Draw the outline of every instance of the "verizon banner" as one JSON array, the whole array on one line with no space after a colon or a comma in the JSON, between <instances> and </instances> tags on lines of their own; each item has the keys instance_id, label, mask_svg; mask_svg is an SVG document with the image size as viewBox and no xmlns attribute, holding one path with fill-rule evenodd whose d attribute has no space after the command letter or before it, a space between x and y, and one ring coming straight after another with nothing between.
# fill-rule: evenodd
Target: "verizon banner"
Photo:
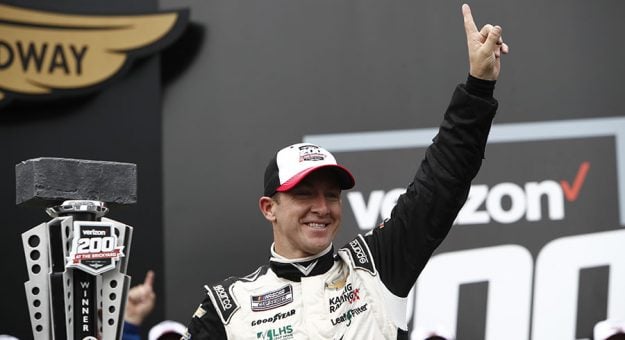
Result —
<instances>
[{"instance_id":1,"label":"verizon banner","mask_svg":"<svg viewBox=\"0 0 625 340\"><path fill-rule=\"evenodd\" d=\"M410 299L409 318L413 340L428 331L437 330L453 336L456 331L465 337L491 339L577 339L586 337L596 323L607 318L625 319L625 208L625 140L625 118L606 118L584 120L495 125L490 136L482 169L472 185L469 197L448 237L434 255L419 278ZM356 233L364 233L388 217L396 200L410 181L437 129L410 130L304 136L305 141L325 146L355 174L357 187L344 196L344 227L335 244L342 245Z\"/></svg>"}]
</instances>

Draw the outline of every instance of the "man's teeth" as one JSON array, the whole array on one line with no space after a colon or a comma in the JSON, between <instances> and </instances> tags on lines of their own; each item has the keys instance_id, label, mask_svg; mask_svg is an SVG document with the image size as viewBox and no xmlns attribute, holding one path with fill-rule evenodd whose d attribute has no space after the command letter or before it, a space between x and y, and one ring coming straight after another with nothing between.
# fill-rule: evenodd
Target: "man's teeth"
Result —
<instances>
[{"instance_id":1,"label":"man's teeth","mask_svg":"<svg viewBox=\"0 0 625 340\"><path fill-rule=\"evenodd\" d=\"M325 228L326 226L326 224L320 223L308 223L308 226L315 228Z\"/></svg>"}]
</instances>

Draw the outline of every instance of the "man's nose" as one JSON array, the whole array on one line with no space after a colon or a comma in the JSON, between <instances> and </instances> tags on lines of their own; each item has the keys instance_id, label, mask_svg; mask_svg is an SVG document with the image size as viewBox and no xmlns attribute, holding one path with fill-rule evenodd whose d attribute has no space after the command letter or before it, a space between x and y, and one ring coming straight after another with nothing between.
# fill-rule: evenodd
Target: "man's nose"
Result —
<instances>
[{"instance_id":1,"label":"man's nose","mask_svg":"<svg viewBox=\"0 0 625 340\"><path fill-rule=\"evenodd\" d=\"M315 194L313 201L313 206L312 208L313 212L324 215L328 213L329 213L329 204L327 199L324 194L320 193L316 195Z\"/></svg>"}]
</instances>

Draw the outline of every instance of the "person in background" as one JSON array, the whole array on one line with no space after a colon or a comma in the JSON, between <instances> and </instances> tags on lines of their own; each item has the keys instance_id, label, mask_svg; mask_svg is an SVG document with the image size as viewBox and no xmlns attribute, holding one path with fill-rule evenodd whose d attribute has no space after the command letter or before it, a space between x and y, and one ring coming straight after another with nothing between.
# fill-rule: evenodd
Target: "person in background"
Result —
<instances>
[{"instance_id":1,"label":"person in background","mask_svg":"<svg viewBox=\"0 0 625 340\"><path fill-rule=\"evenodd\" d=\"M597 323L593 330L593 340L625 340L625 320L606 319Z\"/></svg>"},{"instance_id":2,"label":"person in background","mask_svg":"<svg viewBox=\"0 0 625 340\"><path fill-rule=\"evenodd\" d=\"M154 272L150 269L146 274L143 283L135 286L129 289L125 308L123 333L122 340L140 340L140 327L145 319L153 310L155 305L156 297L153 287L154 279Z\"/></svg>"},{"instance_id":3,"label":"person in background","mask_svg":"<svg viewBox=\"0 0 625 340\"><path fill-rule=\"evenodd\" d=\"M424 328L419 328L415 329L411 337L415 339L432 340L455 340L455 334L442 325L431 325L430 327Z\"/></svg>"},{"instance_id":4,"label":"person in background","mask_svg":"<svg viewBox=\"0 0 625 340\"><path fill-rule=\"evenodd\" d=\"M182 324L178 322L169 320L165 320L157 324L151 328L148 334L148 340L180 340L187 328Z\"/></svg>"},{"instance_id":5,"label":"person in background","mask_svg":"<svg viewBox=\"0 0 625 340\"><path fill-rule=\"evenodd\" d=\"M146 317L152 312L155 306L156 299L156 295L153 288L154 280L154 272L150 269L146 274L144 282L131 288L128 293L124 317L124 326L122 340L141 340L140 334L141 326ZM182 324L178 322L170 320L166 320L157 324L151 328L148 334L148 340L179 340L187 328Z\"/></svg>"}]
</instances>

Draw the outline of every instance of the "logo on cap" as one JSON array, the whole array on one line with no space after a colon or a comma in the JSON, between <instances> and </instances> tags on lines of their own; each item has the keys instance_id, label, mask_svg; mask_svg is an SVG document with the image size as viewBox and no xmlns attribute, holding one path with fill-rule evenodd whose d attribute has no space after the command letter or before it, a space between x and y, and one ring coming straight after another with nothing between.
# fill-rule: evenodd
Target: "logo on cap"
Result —
<instances>
[{"instance_id":1,"label":"logo on cap","mask_svg":"<svg viewBox=\"0 0 625 340\"><path fill-rule=\"evenodd\" d=\"M310 145L304 145L299 147L300 152L300 156L299 158L300 162L309 161L321 161L325 160L326 156L318 146L308 144Z\"/></svg>"}]
</instances>

